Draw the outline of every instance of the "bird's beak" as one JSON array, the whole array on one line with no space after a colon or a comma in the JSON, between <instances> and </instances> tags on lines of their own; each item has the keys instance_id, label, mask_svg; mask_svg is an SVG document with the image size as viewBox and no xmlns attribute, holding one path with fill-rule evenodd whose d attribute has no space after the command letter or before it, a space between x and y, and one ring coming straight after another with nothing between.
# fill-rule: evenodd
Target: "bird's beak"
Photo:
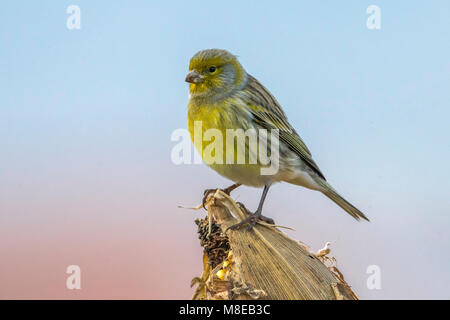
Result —
<instances>
[{"instance_id":1,"label":"bird's beak","mask_svg":"<svg viewBox=\"0 0 450 320\"><path fill-rule=\"evenodd\" d=\"M196 71L190 71L187 75L185 79L186 82L191 83L198 84L203 82L203 76L201 75Z\"/></svg>"}]
</instances>

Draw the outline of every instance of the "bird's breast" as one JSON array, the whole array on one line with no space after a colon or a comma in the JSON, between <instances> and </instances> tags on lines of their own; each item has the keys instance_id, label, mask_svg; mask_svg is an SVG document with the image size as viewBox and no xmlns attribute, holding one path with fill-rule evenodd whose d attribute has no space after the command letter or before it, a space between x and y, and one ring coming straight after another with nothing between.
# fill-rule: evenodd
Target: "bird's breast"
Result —
<instances>
[{"instance_id":1,"label":"bird's breast","mask_svg":"<svg viewBox=\"0 0 450 320\"><path fill-rule=\"evenodd\" d=\"M260 172L261 166L258 160L257 147L251 145L248 141L246 136L242 141L236 138L229 139L232 134L238 134L238 130L245 133L249 129L255 129L254 133L258 133L252 122L245 105L238 99L228 99L220 104L206 104L202 105L189 103L188 108L188 128L192 142L206 164L223 176L233 181L257 187L264 186L268 177L261 176ZM238 158L241 154L243 158Z\"/></svg>"},{"instance_id":2,"label":"bird's breast","mask_svg":"<svg viewBox=\"0 0 450 320\"><path fill-rule=\"evenodd\" d=\"M237 129L241 128L245 130L251 127L250 120L245 107L239 99L228 98L219 103L207 104L199 104L190 102L188 105L188 129L193 140L194 136L194 132L201 126L201 131L203 137L206 131L210 131L219 130L225 138L227 129Z\"/></svg>"}]
</instances>

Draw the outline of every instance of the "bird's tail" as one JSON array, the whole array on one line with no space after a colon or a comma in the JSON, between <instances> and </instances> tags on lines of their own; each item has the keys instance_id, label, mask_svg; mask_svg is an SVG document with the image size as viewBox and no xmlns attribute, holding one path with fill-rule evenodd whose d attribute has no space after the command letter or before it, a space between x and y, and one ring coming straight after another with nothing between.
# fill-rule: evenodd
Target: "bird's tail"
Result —
<instances>
[{"instance_id":1,"label":"bird's tail","mask_svg":"<svg viewBox=\"0 0 450 320\"><path fill-rule=\"evenodd\" d=\"M362 218L366 220L369 221L369 219L359 210L341 196L325 181L320 181L320 184L323 188L322 192L329 198L349 214L358 221L361 217Z\"/></svg>"}]
</instances>

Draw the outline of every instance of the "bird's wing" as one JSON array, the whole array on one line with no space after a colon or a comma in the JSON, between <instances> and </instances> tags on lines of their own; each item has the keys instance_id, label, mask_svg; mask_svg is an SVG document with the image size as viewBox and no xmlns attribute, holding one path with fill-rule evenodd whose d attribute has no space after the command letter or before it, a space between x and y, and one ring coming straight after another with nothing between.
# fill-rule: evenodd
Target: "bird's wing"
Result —
<instances>
[{"instance_id":1,"label":"bird's wing","mask_svg":"<svg viewBox=\"0 0 450 320\"><path fill-rule=\"evenodd\" d=\"M253 121L260 126L269 130L272 129L279 129L279 139L283 142L294 152L314 171L321 177L326 180L319 168L312 158L311 153L303 141L292 126L290 125L284 112L279 104L266 88L253 77L249 75L249 79L245 89L250 99L249 103L247 104L253 116Z\"/></svg>"}]
</instances>

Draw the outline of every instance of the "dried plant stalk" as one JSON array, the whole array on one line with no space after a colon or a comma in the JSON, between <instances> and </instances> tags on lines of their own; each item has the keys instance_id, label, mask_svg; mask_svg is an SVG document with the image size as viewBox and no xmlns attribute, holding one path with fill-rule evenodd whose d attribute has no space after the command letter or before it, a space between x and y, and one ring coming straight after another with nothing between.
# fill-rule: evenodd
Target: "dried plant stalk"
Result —
<instances>
[{"instance_id":1,"label":"dried plant stalk","mask_svg":"<svg viewBox=\"0 0 450 320\"><path fill-rule=\"evenodd\" d=\"M357 297L345 281L336 276L317 257L298 242L293 240L273 226L262 222L257 224L251 231L244 227L236 230L229 230L225 233L228 227L237 223L236 216L240 221L247 216L234 201L226 194L218 189L215 194L208 199L207 206L209 219L197 220L201 243L205 250L204 261L204 270L201 278L193 279L199 284L192 299L283 299L306 300L316 299L339 300L356 300Z\"/></svg>"}]
</instances>

